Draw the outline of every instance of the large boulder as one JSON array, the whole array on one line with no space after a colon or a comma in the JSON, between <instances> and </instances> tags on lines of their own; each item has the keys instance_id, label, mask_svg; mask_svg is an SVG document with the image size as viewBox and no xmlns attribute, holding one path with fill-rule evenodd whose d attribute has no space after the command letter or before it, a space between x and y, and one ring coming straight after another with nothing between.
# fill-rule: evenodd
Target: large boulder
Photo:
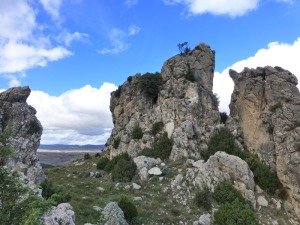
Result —
<instances>
[{"instance_id":1,"label":"large boulder","mask_svg":"<svg viewBox=\"0 0 300 225\"><path fill-rule=\"evenodd\" d=\"M68 203L61 203L56 207L52 206L51 209L46 212L41 219L41 225L75 225L75 214L73 210L71 205Z\"/></svg>"},{"instance_id":2,"label":"large boulder","mask_svg":"<svg viewBox=\"0 0 300 225\"><path fill-rule=\"evenodd\" d=\"M123 211L120 208L116 202L109 202L105 207L102 212L102 215L100 220L101 222L101 224L108 225L128 225L127 221L125 220Z\"/></svg>"},{"instance_id":3,"label":"large boulder","mask_svg":"<svg viewBox=\"0 0 300 225\"><path fill-rule=\"evenodd\" d=\"M36 110L25 102L26 101L31 91L29 87L18 87L16 88L11 88L6 91L0 93L0 133L7 132L10 136L9 143L14 151L13 155L8 162L8 166L24 174L25 176L24 180L28 185L33 187L39 184L44 179L44 175L36 154L37 150L39 146L42 133L42 127L36 116Z\"/></svg>"},{"instance_id":4,"label":"large boulder","mask_svg":"<svg viewBox=\"0 0 300 225\"><path fill-rule=\"evenodd\" d=\"M300 144L300 95L297 86L298 82L296 76L285 70L279 67L267 67L252 69L245 68L241 73L231 70L230 75L234 82L234 92L233 90L230 106L230 114L231 118L227 125L236 135L250 151L255 152L260 158L264 162L276 171L279 179L288 192L289 200L292 204L298 216L300 216Z\"/></svg>"},{"instance_id":5,"label":"large boulder","mask_svg":"<svg viewBox=\"0 0 300 225\"><path fill-rule=\"evenodd\" d=\"M200 151L206 147L207 140L215 125L219 123L220 117L218 109L218 100L212 91L215 62L215 52L208 46L202 43L198 45L195 49L185 54L180 54L173 57L166 61L163 65L160 75L162 81L157 98L153 99L146 95L143 89L139 88L139 83L142 78L141 73L131 77L115 92L111 93L110 109L112 113L114 128L110 137L107 142L107 146L104 151L110 151L110 156L113 157L123 152L127 152L134 157L144 148L151 148L156 139L164 132L167 132L169 138L173 138L173 143L171 155L171 159L177 159L183 157L201 159ZM141 139L133 139L132 132L137 125L142 129L143 135ZM162 129L158 134L152 134L152 125L160 122L163 124ZM117 139L121 141L119 145L114 145Z\"/></svg>"},{"instance_id":6,"label":"large boulder","mask_svg":"<svg viewBox=\"0 0 300 225\"><path fill-rule=\"evenodd\" d=\"M203 187L204 185L208 186L210 190L214 191L216 185L222 181L226 180L230 180L234 182L235 188L239 189L245 199L249 200L254 208L256 208L256 202L254 192L255 185L254 178L253 174L248 165L245 161L236 156L230 155L224 152L218 151L208 159L208 161L203 164L198 168L188 168L187 171L186 178L196 186Z\"/></svg>"}]
</instances>

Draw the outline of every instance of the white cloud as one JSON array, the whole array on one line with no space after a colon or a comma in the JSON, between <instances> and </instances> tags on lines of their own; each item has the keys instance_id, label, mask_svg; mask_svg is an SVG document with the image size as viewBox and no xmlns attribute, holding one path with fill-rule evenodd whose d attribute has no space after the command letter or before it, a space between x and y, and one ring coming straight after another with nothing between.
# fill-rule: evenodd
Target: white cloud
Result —
<instances>
[{"instance_id":1,"label":"white cloud","mask_svg":"<svg viewBox=\"0 0 300 225\"><path fill-rule=\"evenodd\" d=\"M84 33L77 32L71 33L65 30L59 34L59 35L57 39L58 41L63 43L67 46L70 46L73 41L87 41L89 36L88 34Z\"/></svg>"},{"instance_id":2,"label":"white cloud","mask_svg":"<svg viewBox=\"0 0 300 225\"><path fill-rule=\"evenodd\" d=\"M41 24L37 21L39 12L38 5L30 0L0 0L0 77L9 80L9 87L16 85L20 86L22 76L19 75L25 74L26 70L36 67L45 66L50 62L62 59L68 56L72 55L72 53L62 45L56 45L50 37L58 35L54 34L44 33L43 24ZM47 11L53 16L58 17L59 9L62 0L41 0L41 2ZM87 37L87 34L77 32L71 33L65 32L64 37L61 36L62 41L66 46L70 45L72 41L78 40L82 40ZM65 30L59 26L57 30Z\"/></svg>"},{"instance_id":3,"label":"white cloud","mask_svg":"<svg viewBox=\"0 0 300 225\"><path fill-rule=\"evenodd\" d=\"M235 71L240 72L246 67L251 68L255 68L259 66L263 67L268 65L271 66L279 66L293 73L300 81L300 66L299 62L300 54L300 36L293 44L274 42L268 44L267 48L261 49L257 51L255 55L248 58L244 60L239 61L235 63L221 72L216 72L214 79L214 86L213 91L219 95L220 99L220 111L224 111L229 112L228 106L230 102L231 94L233 90L233 82L229 76L229 69L237 70Z\"/></svg>"},{"instance_id":4,"label":"white cloud","mask_svg":"<svg viewBox=\"0 0 300 225\"><path fill-rule=\"evenodd\" d=\"M59 18L59 11L62 1L60 0L40 0L44 8L51 16L54 20L60 19Z\"/></svg>"},{"instance_id":5,"label":"white cloud","mask_svg":"<svg viewBox=\"0 0 300 225\"><path fill-rule=\"evenodd\" d=\"M87 85L79 89L68 91L59 96L53 96L41 91L33 91L28 99L28 103L32 105L37 111L37 116L44 128L42 143L45 144L66 143L71 144L103 144L109 136L113 125L110 110L109 112L110 97L110 93L118 87L113 84L109 83L104 83L99 89Z\"/></svg>"},{"instance_id":6,"label":"white cloud","mask_svg":"<svg viewBox=\"0 0 300 225\"><path fill-rule=\"evenodd\" d=\"M36 16L34 11L26 1L22 0L1 0L0 3L0 43L6 40L10 40L27 39L31 35L32 31L36 26L35 16Z\"/></svg>"},{"instance_id":7,"label":"white cloud","mask_svg":"<svg viewBox=\"0 0 300 225\"><path fill-rule=\"evenodd\" d=\"M189 13L193 15L208 13L215 15L227 15L231 17L235 17L244 15L250 11L251 11L257 8L259 3L262 0L208 0L210 1L204 0L163 0L166 5L170 5L183 4L187 7ZM277 2L281 1L282 2L290 3L293 1L291 0L276 0Z\"/></svg>"},{"instance_id":8,"label":"white cloud","mask_svg":"<svg viewBox=\"0 0 300 225\"><path fill-rule=\"evenodd\" d=\"M138 4L138 0L126 0L124 3L126 6L131 7L137 4Z\"/></svg>"},{"instance_id":9,"label":"white cloud","mask_svg":"<svg viewBox=\"0 0 300 225\"><path fill-rule=\"evenodd\" d=\"M131 25L128 30L127 32L123 30L116 28L114 28L110 31L109 36L110 41L112 46L111 48L105 48L101 50L98 50L98 53L103 54L117 54L127 50L129 48L129 44L127 43L127 39L130 35L131 36L135 35L139 33L140 29L139 27L135 25Z\"/></svg>"}]
</instances>

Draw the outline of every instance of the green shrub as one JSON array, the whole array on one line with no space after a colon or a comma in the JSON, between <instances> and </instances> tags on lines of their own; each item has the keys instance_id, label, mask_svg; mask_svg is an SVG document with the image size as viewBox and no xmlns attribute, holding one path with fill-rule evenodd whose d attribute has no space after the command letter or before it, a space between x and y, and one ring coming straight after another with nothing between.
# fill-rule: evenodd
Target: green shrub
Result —
<instances>
[{"instance_id":1,"label":"green shrub","mask_svg":"<svg viewBox=\"0 0 300 225\"><path fill-rule=\"evenodd\" d=\"M172 140L168 138L168 136L167 132L164 132L160 137L158 140L156 140L154 144L152 149L146 148L142 150L139 154L139 155L143 155L149 157L155 158L159 158L162 160L168 159L170 155L172 150L173 142Z\"/></svg>"},{"instance_id":2,"label":"green shrub","mask_svg":"<svg viewBox=\"0 0 300 225\"><path fill-rule=\"evenodd\" d=\"M97 158L101 156L99 152L97 152L94 157Z\"/></svg>"},{"instance_id":3,"label":"green shrub","mask_svg":"<svg viewBox=\"0 0 300 225\"><path fill-rule=\"evenodd\" d=\"M276 104L271 106L269 109L269 111L273 112L274 113L275 113L277 109L284 107L283 106L281 102L277 102Z\"/></svg>"},{"instance_id":4,"label":"green shrub","mask_svg":"<svg viewBox=\"0 0 300 225\"><path fill-rule=\"evenodd\" d=\"M84 156L84 160L86 160L91 159L91 155L89 153L85 153Z\"/></svg>"},{"instance_id":5,"label":"green shrub","mask_svg":"<svg viewBox=\"0 0 300 225\"><path fill-rule=\"evenodd\" d=\"M258 221L256 217L249 204L245 204L245 203L240 201L236 198L233 202L229 203L222 204L219 209L215 214L214 216L214 220L215 224L222 225L259 225Z\"/></svg>"},{"instance_id":6,"label":"green shrub","mask_svg":"<svg viewBox=\"0 0 300 225\"><path fill-rule=\"evenodd\" d=\"M124 215L125 219L130 221L131 220L135 217L137 217L138 213L137 209L133 202L132 202L125 196L121 196L121 197L118 202L118 206L121 208L124 213Z\"/></svg>"},{"instance_id":7,"label":"green shrub","mask_svg":"<svg viewBox=\"0 0 300 225\"><path fill-rule=\"evenodd\" d=\"M254 175L254 180L259 186L270 194L275 194L276 190L280 188L280 183L278 178L275 171L274 172L266 165L259 160L258 156L246 151L241 151L235 142L235 138L229 130L225 128L221 128L214 133L210 139L208 143L208 147L206 151L202 151L201 156L206 160L212 155L219 151L223 151L229 154L237 156L246 161L252 171Z\"/></svg>"},{"instance_id":8,"label":"green shrub","mask_svg":"<svg viewBox=\"0 0 300 225\"><path fill-rule=\"evenodd\" d=\"M100 170L104 170L104 169L109 162L109 159L106 157L104 157L100 159L97 164L97 169Z\"/></svg>"},{"instance_id":9,"label":"green shrub","mask_svg":"<svg viewBox=\"0 0 300 225\"><path fill-rule=\"evenodd\" d=\"M136 165L133 160L129 160L122 159L118 160L114 167L112 171L112 180L114 181L123 182L127 182L131 181L134 176L136 172Z\"/></svg>"},{"instance_id":10,"label":"green shrub","mask_svg":"<svg viewBox=\"0 0 300 225\"><path fill-rule=\"evenodd\" d=\"M161 84L161 77L159 73L151 74L153 73L145 73L139 80L139 88L149 97L153 100L156 98L157 98L160 88Z\"/></svg>"},{"instance_id":11,"label":"green shrub","mask_svg":"<svg viewBox=\"0 0 300 225\"><path fill-rule=\"evenodd\" d=\"M155 135L161 131L164 125L163 122L159 121L161 122L157 122L152 125L152 129L151 132L154 136Z\"/></svg>"},{"instance_id":12,"label":"green shrub","mask_svg":"<svg viewBox=\"0 0 300 225\"><path fill-rule=\"evenodd\" d=\"M132 132L132 135L131 135L133 139L141 139L143 137L143 133L142 129L138 126L135 126Z\"/></svg>"},{"instance_id":13,"label":"green shrub","mask_svg":"<svg viewBox=\"0 0 300 225\"><path fill-rule=\"evenodd\" d=\"M122 85L120 85L117 90L113 92L115 97L119 98L121 95L121 93Z\"/></svg>"},{"instance_id":14,"label":"green shrub","mask_svg":"<svg viewBox=\"0 0 300 225\"><path fill-rule=\"evenodd\" d=\"M127 80L130 84L132 80L132 76L129 76L127 79Z\"/></svg>"},{"instance_id":15,"label":"green shrub","mask_svg":"<svg viewBox=\"0 0 300 225\"><path fill-rule=\"evenodd\" d=\"M68 202L71 200L71 196L70 193L64 191L62 187L58 186L56 186L51 182L47 179L45 179L40 185L40 186L42 190L42 197L47 200L53 205L57 205L61 203Z\"/></svg>"},{"instance_id":16,"label":"green shrub","mask_svg":"<svg viewBox=\"0 0 300 225\"><path fill-rule=\"evenodd\" d=\"M112 160L108 161L104 168L105 171L108 172L112 172L112 180L115 181L125 181L123 182L129 181L132 179L136 172L136 165L132 159L128 154L129 153L123 153L113 158Z\"/></svg>"},{"instance_id":17,"label":"green shrub","mask_svg":"<svg viewBox=\"0 0 300 225\"><path fill-rule=\"evenodd\" d=\"M117 149L119 146L121 139L122 138L118 137L114 139L113 144L113 148Z\"/></svg>"},{"instance_id":18,"label":"green shrub","mask_svg":"<svg viewBox=\"0 0 300 225\"><path fill-rule=\"evenodd\" d=\"M188 70L186 74L185 75L185 79L191 82L195 82L195 78L193 73L189 65L188 66Z\"/></svg>"},{"instance_id":19,"label":"green shrub","mask_svg":"<svg viewBox=\"0 0 300 225\"><path fill-rule=\"evenodd\" d=\"M213 198L220 204L228 202L232 202L236 199L240 200L238 201L244 202L244 200L242 194L238 190L234 188L230 180L226 180L221 182L216 186L216 187L213 194Z\"/></svg>"},{"instance_id":20,"label":"green shrub","mask_svg":"<svg viewBox=\"0 0 300 225\"><path fill-rule=\"evenodd\" d=\"M9 224L32 225L39 225L40 218L43 214L51 205L44 199L35 195L31 189L22 183L18 172L10 169L6 166L7 160L12 157L13 151L9 145L9 139L11 135L11 132L2 132L0 135L0 194L1 200L0 220L0 224Z\"/></svg>"},{"instance_id":21,"label":"green shrub","mask_svg":"<svg viewBox=\"0 0 300 225\"><path fill-rule=\"evenodd\" d=\"M221 123L225 124L228 118L228 116L226 112L221 112L220 114L220 118L221 122L220 120Z\"/></svg>"},{"instance_id":22,"label":"green shrub","mask_svg":"<svg viewBox=\"0 0 300 225\"><path fill-rule=\"evenodd\" d=\"M209 186L203 186L201 190L200 190L196 193L194 201L196 205L200 208L202 208L206 210L210 210L212 207L212 200L211 193L208 187Z\"/></svg>"},{"instance_id":23,"label":"green shrub","mask_svg":"<svg viewBox=\"0 0 300 225\"><path fill-rule=\"evenodd\" d=\"M223 151L229 154L237 155L241 152L239 148L235 142L235 139L231 132L226 128L222 128L215 131L215 132L211 137L208 143L208 147L206 151L202 151L202 153L201 154L205 161L207 161L210 156L214 154L218 151Z\"/></svg>"},{"instance_id":24,"label":"green shrub","mask_svg":"<svg viewBox=\"0 0 300 225\"><path fill-rule=\"evenodd\" d=\"M186 54L188 54L191 50L188 44L188 42L185 42L177 44L177 46L181 55Z\"/></svg>"}]
</instances>

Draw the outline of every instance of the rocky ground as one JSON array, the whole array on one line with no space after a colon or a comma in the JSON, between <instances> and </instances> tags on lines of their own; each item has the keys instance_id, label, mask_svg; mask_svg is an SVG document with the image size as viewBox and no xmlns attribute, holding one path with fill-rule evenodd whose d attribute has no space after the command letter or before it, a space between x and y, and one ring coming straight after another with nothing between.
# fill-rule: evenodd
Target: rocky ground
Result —
<instances>
[{"instance_id":1,"label":"rocky ground","mask_svg":"<svg viewBox=\"0 0 300 225\"><path fill-rule=\"evenodd\" d=\"M49 180L58 185L62 185L64 189L70 192L72 197L70 203L73 207L76 217L76 224L82 225L88 223L97 224L108 203L113 202L117 202L121 196L126 195L132 200L137 207L138 211L138 216L128 224L194 224L210 224L202 222L208 218L205 214L214 212L218 206L213 201L213 208L210 212L196 206L194 201L195 195L198 190L197 182L201 182L196 177L192 178L190 174L201 174L203 170L213 166L202 161L184 160L162 162L147 158L135 159L138 168L138 172L131 182L120 183L112 181L110 174L101 170L97 170L96 165L100 158L93 158L86 160L82 159L74 161L67 166L44 169ZM280 224L285 225L300 224L281 209L285 207L285 203L278 199L271 197L256 186L253 190L252 200L256 209L255 212L262 224L268 224L273 225ZM226 153L219 152L215 158L220 161ZM231 168L225 167L219 171L229 174ZM231 158L231 163L237 159ZM146 168L145 174L143 168Z\"/></svg>"}]
</instances>

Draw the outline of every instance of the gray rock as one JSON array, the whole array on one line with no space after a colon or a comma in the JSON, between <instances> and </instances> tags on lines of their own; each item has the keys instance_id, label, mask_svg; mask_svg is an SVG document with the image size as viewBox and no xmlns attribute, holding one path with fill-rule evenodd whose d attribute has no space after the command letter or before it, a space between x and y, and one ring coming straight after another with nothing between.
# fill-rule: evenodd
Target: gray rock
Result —
<instances>
[{"instance_id":1,"label":"gray rock","mask_svg":"<svg viewBox=\"0 0 300 225\"><path fill-rule=\"evenodd\" d=\"M257 199L257 204L260 206L267 207L268 206L268 202L264 196L259 196Z\"/></svg>"},{"instance_id":2,"label":"gray rock","mask_svg":"<svg viewBox=\"0 0 300 225\"><path fill-rule=\"evenodd\" d=\"M75 214L73 210L71 205L68 203L62 203L55 207L51 207L51 209L44 214L41 219L41 225L75 225Z\"/></svg>"},{"instance_id":3,"label":"gray rock","mask_svg":"<svg viewBox=\"0 0 300 225\"><path fill-rule=\"evenodd\" d=\"M141 180L144 181L148 179L148 169L145 167L144 167L138 172L140 173L138 173Z\"/></svg>"},{"instance_id":4,"label":"gray rock","mask_svg":"<svg viewBox=\"0 0 300 225\"><path fill-rule=\"evenodd\" d=\"M211 225L211 214L207 213L208 214L204 214L200 216L199 221L199 225Z\"/></svg>"},{"instance_id":5,"label":"gray rock","mask_svg":"<svg viewBox=\"0 0 300 225\"><path fill-rule=\"evenodd\" d=\"M26 101L31 91L29 87L21 87L11 88L6 91L0 93L0 124L3 126L0 132L7 132L11 133L10 136L9 143L14 151L14 156L8 161L8 166L26 175L27 185L34 188L37 185L41 183L44 178L44 174L36 155L37 150L39 146L42 133L42 128L41 124L36 117L36 110L25 102Z\"/></svg>"},{"instance_id":6,"label":"gray rock","mask_svg":"<svg viewBox=\"0 0 300 225\"><path fill-rule=\"evenodd\" d=\"M139 171L143 168L146 167L148 170L157 165L161 163L161 160L159 158L155 159L150 157L142 156L138 156L133 159L137 167L137 171Z\"/></svg>"},{"instance_id":7,"label":"gray rock","mask_svg":"<svg viewBox=\"0 0 300 225\"><path fill-rule=\"evenodd\" d=\"M161 172L160 168L156 167L151 168L148 172L150 175L157 175L158 176L162 174L162 170Z\"/></svg>"},{"instance_id":8,"label":"gray rock","mask_svg":"<svg viewBox=\"0 0 300 225\"><path fill-rule=\"evenodd\" d=\"M283 68L266 66L253 69L245 68L241 73L231 70L229 73L234 82L234 92L233 90L230 106L230 119L226 125L231 131L236 130L237 136L249 150L256 153L264 163L268 165L276 172L278 177L282 184L288 191L289 198L288 199L293 206L296 214L300 217L300 196L299 192L300 180L300 155L299 151L300 141L300 94L297 86L298 82L296 76Z\"/></svg>"},{"instance_id":9,"label":"gray rock","mask_svg":"<svg viewBox=\"0 0 300 225\"><path fill-rule=\"evenodd\" d=\"M101 224L108 225L128 225L127 221L125 220L123 211L121 210L116 202L111 202L107 204L104 209L103 208L101 219L100 217Z\"/></svg>"},{"instance_id":10,"label":"gray rock","mask_svg":"<svg viewBox=\"0 0 300 225\"><path fill-rule=\"evenodd\" d=\"M104 192L106 190L104 188L100 187L96 188L101 192Z\"/></svg>"},{"instance_id":11,"label":"gray rock","mask_svg":"<svg viewBox=\"0 0 300 225\"><path fill-rule=\"evenodd\" d=\"M186 179L197 186L201 186L206 185L213 191L216 185L220 182L224 180L229 179L233 181L236 188L240 190L242 194L245 199L249 200L254 208L256 207L256 202L254 194L254 188L255 186L253 174L249 167L247 163L238 157L219 151L209 158L210 159L199 168L188 169L186 175Z\"/></svg>"},{"instance_id":12,"label":"gray rock","mask_svg":"<svg viewBox=\"0 0 300 225\"><path fill-rule=\"evenodd\" d=\"M133 188L133 189L138 190L142 187L141 186L135 183L132 184Z\"/></svg>"},{"instance_id":13,"label":"gray rock","mask_svg":"<svg viewBox=\"0 0 300 225\"><path fill-rule=\"evenodd\" d=\"M136 201L142 201L142 197L134 197L133 200Z\"/></svg>"},{"instance_id":14,"label":"gray rock","mask_svg":"<svg viewBox=\"0 0 300 225\"><path fill-rule=\"evenodd\" d=\"M93 206L93 209L97 212L101 212L103 209L101 207L97 206Z\"/></svg>"},{"instance_id":15,"label":"gray rock","mask_svg":"<svg viewBox=\"0 0 300 225\"><path fill-rule=\"evenodd\" d=\"M161 71L162 85L158 94L156 103L139 88L139 81L141 78L141 74L135 74L130 82L126 81L119 90L121 94L116 96L114 91L111 96L110 107L112 114L114 126L111 136L108 140L104 151L109 152L111 158L123 152L129 153L132 157L136 157L143 148L152 148L155 141L163 132L167 132L169 138L173 139L173 145L170 158L175 160L183 157L201 159L200 153L201 149L205 148L208 139L213 127L218 124L220 118L217 100L212 91L215 62L215 52L207 45L201 43L193 50L189 54L183 55L177 55L171 58L164 63ZM139 140L133 140L131 136L133 129L138 125L143 130L143 137ZM163 122L163 127L159 134L153 135L151 131L151 126L157 122ZM117 149L112 146L114 140L119 137L121 141ZM189 81L186 77L187 74L192 74L194 81ZM146 165L141 165L141 169Z\"/></svg>"}]
</instances>

